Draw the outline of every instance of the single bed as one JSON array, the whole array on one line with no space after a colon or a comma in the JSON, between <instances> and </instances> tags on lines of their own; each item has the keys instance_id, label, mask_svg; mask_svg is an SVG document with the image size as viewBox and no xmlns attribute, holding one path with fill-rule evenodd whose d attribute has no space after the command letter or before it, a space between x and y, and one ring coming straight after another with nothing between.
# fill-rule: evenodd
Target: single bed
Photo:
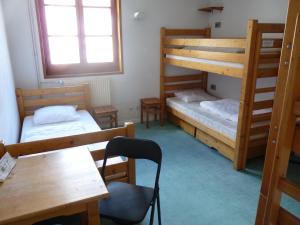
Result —
<instances>
[{"instance_id":1,"label":"single bed","mask_svg":"<svg viewBox=\"0 0 300 225\"><path fill-rule=\"evenodd\" d=\"M77 86L52 88L30 89L32 90L16 89L20 118L22 125L22 129L20 137L20 143L12 147L13 151L13 155L22 155L22 152L27 155L31 152L36 153L46 151L46 149L50 150L57 149L57 144L61 150L65 146L78 146L82 143L88 143L87 147L90 151L99 170L102 165L102 161L107 142L115 136L123 136L134 137L134 131L131 125L102 131L90 113L91 109L89 90L89 85L81 85ZM107 181L114 180L135 183L135 169L134 160L117 157L109 160L108 164L111 168L106 171ZM67 122L65 121L46 123L38 123L34 122L34 115L36 110L46 109L48 117L52 115L52 111L49 113L47 106L70 106L77 110L73 110L76 115L76 119ZM89 139L104 139L101 143L90 142ZM69 113L65 113L65 117L69 117ZM24 145L24 151L22 148Z\"/></svg>"}]
</instances>

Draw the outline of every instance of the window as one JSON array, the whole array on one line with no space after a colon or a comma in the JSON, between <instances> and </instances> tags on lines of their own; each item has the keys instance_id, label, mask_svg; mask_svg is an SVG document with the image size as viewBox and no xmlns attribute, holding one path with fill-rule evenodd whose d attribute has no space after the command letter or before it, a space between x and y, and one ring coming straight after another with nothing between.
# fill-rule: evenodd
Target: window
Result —
<instances>
[{"instance_id":1,"label":"window","mask_svg":"<svg viewBox=\"0 0 300 225\"><path fill-rule=\"evenodd\" d=\"M74 76L78 75L105 74L122 73L122 67L121 37L120 18L120 0L36 0L42 56L42 60L44 69L44 74L46 78Z\"/></svg>"}]
</instances>

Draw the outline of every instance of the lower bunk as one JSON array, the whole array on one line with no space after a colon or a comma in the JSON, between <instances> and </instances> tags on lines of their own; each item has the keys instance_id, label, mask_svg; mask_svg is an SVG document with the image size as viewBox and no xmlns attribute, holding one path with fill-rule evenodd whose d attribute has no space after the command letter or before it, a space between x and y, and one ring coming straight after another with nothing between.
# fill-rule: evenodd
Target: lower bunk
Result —
<instances>
[{"instance_id":1,"label":"lower bunk","mask_svg":"<svg viewBox=\"0 0 300 225\"><path fill-rule=\"evenodd\" d=\"M166 105L167 116L170 121L179 126L185 131L210 147L216 149L221 154L233 162L236 156L236 140L238 121L239 102L229 99L225 99L221 100L217 99L212 100L213 96L208 99L203 99L203 101L199 101L187 102L178 97L167 98ZM259 140L266 140L267 136L265 135L258 135L252 137L252 138L247 157L249 159L263 155L265 151L265 145L267 143ZM212 102L222 102L225 107L233 109L232 113L224 112L222 116L222 110L217 113L204 107L201 107L201 104L209 104ZM253 125L254 130L255 126L259 127L263 126L261 121ZM266 113L264 109L263 111L257 111L256 114L258 115ZM225 119L226 115L230 118ZM229 104L233 102L233 106Z\"/></svg>"}]
</instances>

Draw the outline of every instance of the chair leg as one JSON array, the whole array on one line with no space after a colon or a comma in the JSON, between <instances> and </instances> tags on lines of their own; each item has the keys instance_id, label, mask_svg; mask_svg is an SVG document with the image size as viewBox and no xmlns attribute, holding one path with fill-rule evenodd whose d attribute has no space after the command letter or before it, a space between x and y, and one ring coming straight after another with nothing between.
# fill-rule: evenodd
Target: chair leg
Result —
<instances>
[{"instance_id":1,"label":"chair leg","mask_svg":"<svg viewBox=\"0 0 300 225\"><path fill-rule=\"evenodd\" d=\"M150 225L153 225L154 220L155 206L155 199L152 205L151 213L150 220Z\"/></svg>"},{"instance_id":2,"label":"chair leg","mask_svg":"<svg viewBox=\"0 0 300 225\"><path fill-rule=\"evenodd\" d=\"M163 224L161 222L161 213L160 202L160 198L158 193L157 200L157 206L158 210L157 208L158 212L158 219L159 225Z\"/></svg>"}]
</instances>

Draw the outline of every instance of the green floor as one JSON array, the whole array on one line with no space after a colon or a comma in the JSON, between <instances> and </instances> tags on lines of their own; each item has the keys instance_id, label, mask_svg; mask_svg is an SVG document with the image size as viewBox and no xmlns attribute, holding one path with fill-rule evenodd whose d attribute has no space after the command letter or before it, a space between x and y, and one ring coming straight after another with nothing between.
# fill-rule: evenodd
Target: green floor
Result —
<instances>
[{"instance_id":1,"label":"green floor","mask_svg":"<svg viewBox=\"0 0 300 225\"><path fill-rule=\"evenodd\" d=\"M161 147L163 151L163 162L160 186L163 225L253 225L255 220L257 204L261 181L262 159L253 160L248 163L247 170L243 172L238 172L233 170L231 162L178 128L171 124L166 124L163 128L156 124L151 124L150 129L146 129L139 123L136 129L137 138L142 138L151 139L157 142ZM137 161L137 184L153 185L154 168L151 163L143 161ZM300 217L300 203L284 197L283 205L294 213L297 213ZM295 164L290 170L291 177L295 180L300 183L300 165ZM102 221L102 225L113 225L114 223L107 221ZM63 224L79 224L75 221L69 221ZM149 220L146 219L141 225L149 224Z\"/></svg>"}]
</instances>

